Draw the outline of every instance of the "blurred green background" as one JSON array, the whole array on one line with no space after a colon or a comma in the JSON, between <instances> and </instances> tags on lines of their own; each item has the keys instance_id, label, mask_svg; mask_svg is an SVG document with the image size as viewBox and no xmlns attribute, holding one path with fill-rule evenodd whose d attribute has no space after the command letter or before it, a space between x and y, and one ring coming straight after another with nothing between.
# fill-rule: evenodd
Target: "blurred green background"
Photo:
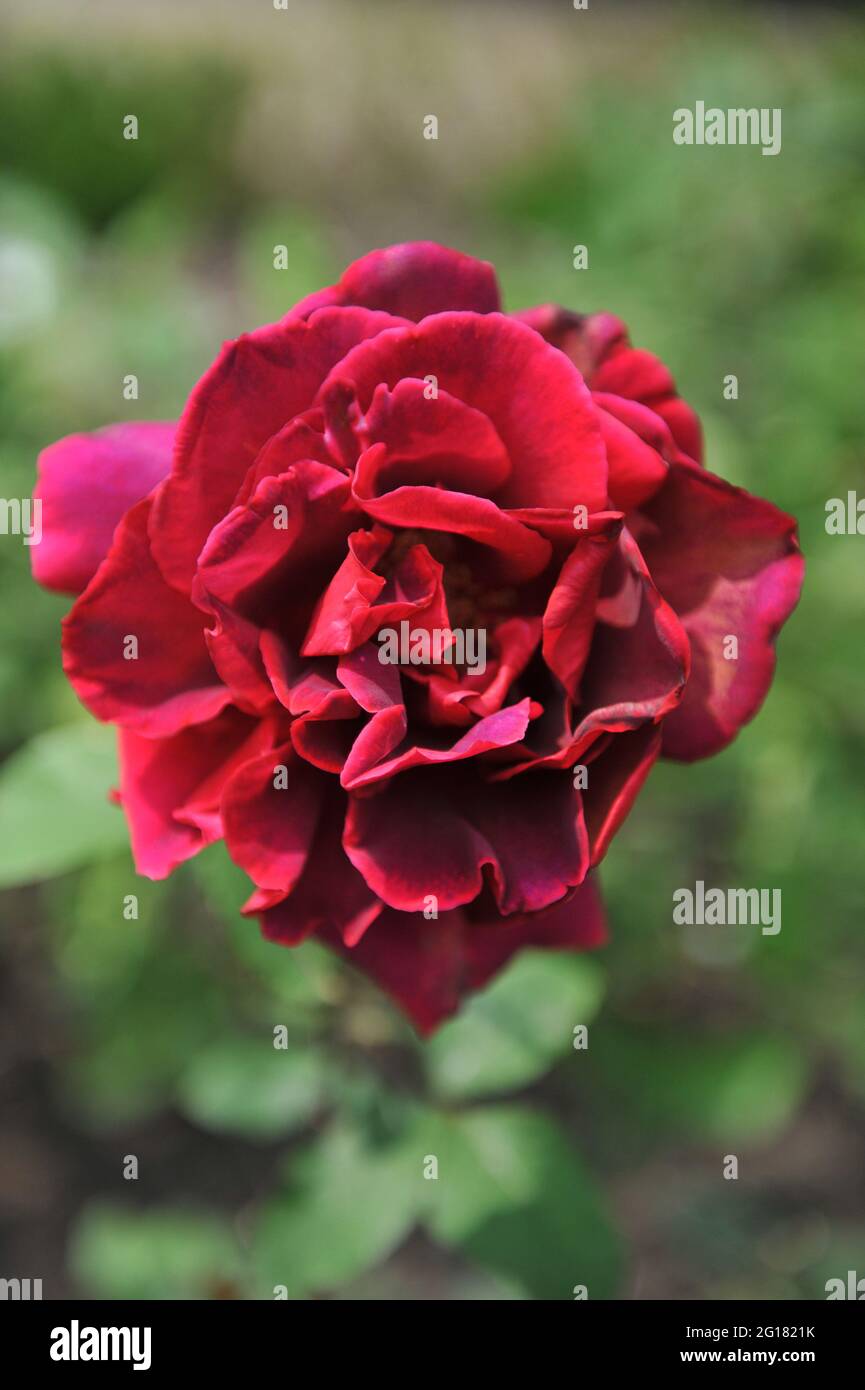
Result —
<instances>
[{"instance_id":1,"label":"blurred green background","mask_svg":"<svg viewBox=\"0 0 865 1390\"><path fill-rule=\"evenodd\" d=\"M823 1298L826 1278L865 1273L865 1048L862 851L865 718L863 538L825 535L825 501L862 485L865 252L865 23L830 9L547 4L293 3L54 3L4 3L0 83L0 492L28 496L37 450L61 435L126 418L174 418L222 340L277 316L369 248L411 238L436 239L495 262L509 309L545 300L622 315L636 343L661 355L704 420L709 467L798 515L808 567L803 602L779 641L779 675L762 713L729 750L707 764L658 768L601 870L613 941L591 958L526 955L425 1047L382 996L311 944L294 953L265 943L236 913L246 886L217 846L162 884L137 879L126 850L123 817L104 800L114 775L112 736L80 710L59 669L59 622L67 603L34 587L19 538L0 538L4 603L0 609L0 1207L3 1276L43 1278L45 1297L273 1298L450 1299L571 1298L578 1284L593 1298ZM782 933L673 927L672 891L695 882L782 889ZM783 108L783 150L674 147L671 111L695 103ZM140 400L121 399L125 374L139 375ZM438 142L421 138L425 115L439 116ZM127 113L141 122L137 143L120 136ZM739 376L739 400L722 399L725 374ZM573 270L574 244L589 246L589 269ZM739 1181L721 1177L728 1154L739 1156ZM576 1025L590 1025L587 1051L571 1045ZM288 270L273 269L274 245L288 245ZM123 919L127 894L139 895L139 920Z\"/></svg>"}]
</instances>

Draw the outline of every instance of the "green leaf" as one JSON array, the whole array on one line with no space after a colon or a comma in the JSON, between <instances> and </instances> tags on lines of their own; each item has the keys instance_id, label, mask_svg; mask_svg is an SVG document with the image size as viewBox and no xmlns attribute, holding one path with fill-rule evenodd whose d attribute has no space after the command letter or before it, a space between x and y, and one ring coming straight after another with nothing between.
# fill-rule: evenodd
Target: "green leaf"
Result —
<instances>
[{"instance_id":1,"label":"green leaf","mask_svg":"<svg viewBox=\"0 0 865 1390\"><path fill-rule=\"evenodd\" d=\"M336 958L316 941L305 942L302 947L286 948L264 938L256 920L240 916L240 909L254 889L248 875L230 860L224 841L208 847L184 868L219 918L227 925L236 955L254 974L274 998L296 1010L319 1008L333 999L333 983L341 968Z\"/></svg>"},{"instance_id":2,"label":"green leaf","mask_svg":"<svg viewBox=\"0 0 865 1390\"><path fill-rule=\"evenodd\" d=\"M54 941L54 960L66 986L86 1003L91 1013L100 996L110 999L112 1011L116 1010L119 992L131 986L149 956L164 946L159 926L173 897L171 887L138 877L128 852L85 867L75 878L56 881L45 890L44 900L48 906ZM136 917L125 917L129 897L134 897Z\"/></svg>"},{"instance_id":3,"label":"green leaf","mask_svg":"<svg viewBox=\"0 0 865 1390\"><path fill-rule=\"evenodd\" d=\"M128 987L111 992L91 989L83 1030L58 1079L65 1106L73 1108L77 1118L100 1127L138 1121L169 1101L190 1059L214 1037L224 1036L229 1027L226 997L214 975L205 971L195 954L187 949L177 933L165 933L158 947L148 954Z\"/></svg>"},{"instance_id":4,"label":"green leaf","mask_svg":"<svg viewBox=\"0 0 865 1390\"><path fill-rule=\"evenodd\" d=\"M808 1079L808 1066L802 1054L787 1038L758 1035L722 1039L691 1037L685 1045L679 1035L666 1030L610 1027L597 1041L593 1079L608 1101L628 1107L628 1113L640 1129L672 1129L693 1137L729 1144L765 1141L780 1133L789 1122L803 1096ZM633 1077L641 1075L640 1088L634 1088Z\"/></svg>"},{"instance_id":5,"label":"green leaf","mask_svg":"<svg viewBox=\"0 0 865 1390\"><path fill-rule=\"evenodd\" d=\"M583 1164L555 1125L542 1115L516 1106L495 1106L435 1121L427 1135L438 1162L438 1180L426 1182L428 1202L424 1220L432 1235L446 1245L457 1245L469 1258L524 1288L534 1299L573 1299L575 1286L585 1285L589 1299L615 1297L620 1277L620 1244L607 1218L599 1192Z\"/></svg>"},{"instance_id":6,"label":"green leaf","mask_svg":"<svg viewBox=\"0 0 865 1390\"><path fill-rule=\"evenodd\" d=\"M720 1077L710 1120L710 1133L722 1140L730 1135L752 1141L769 1138L786 1127L803 1097L808 1078L808 1068L796 1048L781 1039L759 1038L751 1041L729 1058L724 1074Z\"/></svg>"},{"instance_id":7,"label":"green leaf","mask_svg":"<svg viewBox=\"0 0 865 1390\"><path fill-rule=\"evenodd\" d=\"M252 1137L268 1138L298 1130L315 1112L323 1101L324 1067L321 1057L308 1049L292 1051L274 1048L271 1035L264 1035L258 1040L245 1037L221 1040L196 1054L180 1081L177 1093L180 1107L189 1118L206 1129Z\"/></svg>"},{"instance_id":8,"label":"green leaf","mask_svg":"<svg viewBox=\"0 0 865 1390\"><path fill-rule=\"evenodd\" d=\"M124 814L108 801L108 792L116 784L116 762L113 732L93 722L81 722L41 734L11 756L0 769L0 888L47 878L111 854L129 841Z\"/></svg>"},{"instance_id":9,"label":"green leaf","mask_svg":"<svg viewBox=\"0 0 865 1390\"><path fill-rule=\"evenodd\" d=\"M376 1141L360 1128L340 1123L300 1154L292 1164L289 1189L264 1209L253 1243L253 1256L258 1277L267 1293L276 1285L284 1285L292 1297L332 1289L353 1279L386 1258L410 1230L426 1194L421 1161L401 1138Z\"/></svg>"},{"instance_id":10,"label":"green leaf","mask_svg":"<svg viewBox=\"0 0 865 1390\"><path fill-rule=\"evenodd\" d=\"M426 1047L426 1063L432 1084L441 1095L450 1098L466 1098L513 1089L533 1081L573 1046L573 1027L587 1023L597 1012L603 992L603 976L596 963L585 958L541 951L524 953L490 986L472 999L459 1017L442 1028Z\"/></svg>"},{"instance_id":11,"label":"green leaf","mask_svg":"<svg viewBox=\"0 0 865 1390\"><path fill-rule=\"evenodd\" d=\"M85 1208L73 1232L68 1260L74 1277L95 1297L118 1300L161 1299L207 1299L241 1294L238 1281L241 1274L241 1258L227 1223L220 1217L183 1208L132 1210L112 1204L94 1203Z\"/></svg>"}]
</instances>

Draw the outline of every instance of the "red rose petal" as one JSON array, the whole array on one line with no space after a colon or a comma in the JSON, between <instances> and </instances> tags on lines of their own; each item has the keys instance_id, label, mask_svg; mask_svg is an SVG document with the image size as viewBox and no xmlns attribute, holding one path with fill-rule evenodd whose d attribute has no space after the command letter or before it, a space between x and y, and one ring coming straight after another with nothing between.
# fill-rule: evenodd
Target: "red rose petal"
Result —
<instances>
[{"instance_id":1,"label":"red rose petal","mask_svg":"<svg viewBox=\"0 0 865 1390\"><path fill-rule=\"evenodd\" d=\"M489 496L506 482L512 469L508 455L488 416L441 390L432 399L427 397L428 388L423 382L404 378L390 391L384 384L377 389L361 427L366 449L358 465L356 488L365 496L391 491L397 487L424 484ZM384 451L369 448L374 444L384 444Z\"/></svg>"},{"instance_id":2,"label":"red rose petal","mask_svg":"<svg viewBox=\"0 0 865 1390\"><path fill-rule=\"evenodd\" d=\"M329 778L297 755L289 743L283 743L242 766L224 787L221 806L226 844L231 859L247 872L257 887L288 892L296 885L306 864L320 812L330 785ZM276 785L277 776L283 778L285 785Z\"/></svg>"},{"instance_id":3,"label":"red rose petal","mask_svg":"<svg viewBox=\"0 0 865 1390\"><path fill-rule=\"evenodd\" d=\"M623 823L660 752L662 734L659 726L648 723L635 730L612 735L605 749L587 766L587 786L582 793L586 822L591 848L591 861L594 866L603 858L613 837Z\"/></svg>"},{"instance_id":4,"label":"red rose petal","mask_svg":"<svg viewBox=\"0 0 865 1390\"><path fill-rule=\"evenodd\" d=\"M403 773L375 797L350 797L343 842L346 853L372 889L388 905L407 912L421 911L433 894L441 911L472 902L484 888L484 868L492 878L497 905L502 914L537 911L560 899L568 889L582 882L588 866L587 842L579 802L568 779L541 773L492 786L451 767L444 772Z\"/></svg>"},{"instance_id":5,"label":"red rose petal","mask_svg":"<svg viewBox=\"0 0 865 1390\"><path fill-rule=\"evenodd\" d=\"M420 241L400 244L370 252L349 266L337 285L309 296L295 307L291 316L305 316L325 304L360 305L416 321L445 310L469 310L483 314L500 308L495 269L489 264L433 242Z\"/></svg>"},{"instance_id":6,"label":"red rose petal","mask_svg":"<svg viewBox=\"0 0 865 1390\"><path fill-rule=\"evenodd\" d=\"M216 674L204 638L205 616L189 599L166 584L153 560L147 528L153 499L147 498L133 506L118 526L109 555L63 622L64 669L80 699L97 718L118 723L150 737L166 737L185 726L210 720L230 702L231 694ZM127 659L124 655L129 637L137 639L138 657Z\"/></svg>"},{"instance_id":7,"label":"red rose petal","mask_svg":"<svg viewBox=\"0 0 865 1390\"><path fill-rule=\"evenodd\" d=\"M391 317L359 308L333 308L314 313L309 320L291 319L256 330L229 343L192 393L178 427L174 463L154 512L151 525L154 556L168 582L188 592L198 557L213 527L225 516L262 446L295 416L305 411L331 368L342 360L353 345L393 324Z\"/></svg>"},{"instance_id":8,"label":"red rose petal","mask_svg":"<svg viewBox=\"0 0 865 1390\"><path fill-rule=\"evenodd\" d=\"M287 895L257 891L243 908L244 914L259 914L263 934L269 939L288 945L295 945L317 930L331 930L335 939L354 946L381 911L382 905L342 850L341 837L346 801L345 795L338 791L331 793L320 814L314 839L302 873L295 887Z\"/></svg>"},{"instance_id":9,"label":"red rose petal","mask_svg":"<svg viewBox=\"0 0 865 1390\"><path fill-rule=\"evenodd\" d=\"M674 380L668 369L653 354L631 347L625 325L615 316L606 313L580 315L549 304L514 315L566 354L582 374L593 391L612 394L648 406L666 423L676 443L689 457L698 462L702 461L702 435L698 417L677 394Z\"/></svg>"},{"instance_id":10,"label":"red rose petal","mask_svg":"<svg viewBox=\"0 0 865 1390\"><path fill-rule=\"evenodd\" d=\"M580 533L577 543L564 564L550 596L543 617L543 653L546 664L562 683L571 698L576 701L579 696L579 684L591 646L602 577L613 547L617 544L621 527L621 519L613 516L600 530Z\"/></svg>"},{"instance_id":11,"label":"red rose petal","mask_svg":"<svg viewBox=\"0 0 865 1390\"><path fill-rule=\"evenodd\" d=\"M758 710L768 690L774 669L774 639L799 599L804 563L797 543L795 521L768 502L762 501L687 462L673 466L667 484L644 510L648 525L640 533L640 544L659 590L675 609L691 642L692 671L679 709L664 722L664 753L677 759L692 760L720 751ZM726 660L723 647L727 636L738 638L738 659Z\"/></svg>"},{"instance_id":12,"label":"red rose petal","mask_svg":"<svg viewBox=\"0 0 865 1390\"><path fill-rule=\"evenodd\" d=\"M208 722L187 728L167 738L146 738L127 729L119 730L120 799L129 824L132 852L138 872L155 880L168 876L176 866L223 835L219 806L222 786L244 760L254 756L271 735L268 727L229 709Z\"/></svg>"},{"instance_id":13,"label":"red rose petal","mask_svg":"<svg viewBox=\"0 0 865 1390\"><path fill-rule=\"evenodd\" d=\"M413 327L386 331L354 348L334 369L322 393L335 381L353 385L361 410L367 412L381 383L393 390L401 379L435 377L439 388L488 417L512 462L509 480L495 494L501 508L528 506L568 507L583 503L591 512L603 509L607 496L607 474L605 454L591 398L581 378L563 356L525 326L500 314L440 313Z\"/></svg>"},{"instance_id":14,"label":"red rose petal","mask_svg":"<svg viewBox=\"0 0 865 1390\"><path fill-rule=\"evenodd\" d=\"M594 882L588 879L564 902L535 915L481 920L459 909L441 914L437 920L426 920L422 913L407 913L385 908L354 947L346 945L333 931L322 930L322 939L346 961L370 977L398 1003L422 1035L429 1035L446 1019L456 1013L469 994L480 989L522 949L587 950L603 944L606 934L603 912Z\"/></svg>"}]
</instances>

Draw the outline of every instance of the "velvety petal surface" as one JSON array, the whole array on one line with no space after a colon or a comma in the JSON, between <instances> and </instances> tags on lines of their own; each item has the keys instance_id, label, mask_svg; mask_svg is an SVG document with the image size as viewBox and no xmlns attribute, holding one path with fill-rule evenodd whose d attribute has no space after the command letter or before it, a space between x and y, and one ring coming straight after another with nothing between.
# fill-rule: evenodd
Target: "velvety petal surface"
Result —
<instances>
[{"instance_id":1,"label":"velvety petal surface","mask_svg":"<svg viewBox=\"0 0 865 1390\"><path fill-rule=\"evenodd\" d=\"M348 962L385 990L408 1015L421 1035L428 1035L458 1010L469 994L482 987L522 949L586 950L602 945L606 937L603 911L594 881L588 879L564 902L535 915L506 918L472 916L460 909L441 913L438 920L427 920L422 913L407 913L385 908L355 946L348 945L332 930L323 930L320 937Z\"/></svg>"},{"instance_id":2,"label":"velvety petal surface","mask_svg":"<svg viewBox=\"0 0 865 1390\"><path fill-rule=\"evenodd\" d=\"M332 373L328 381L352 385L363 413L370 408L376 391L383 383L391 392L402 379L435 377L439 388L489 418L511 462L511 476L494 494L500 507L585 505L590 512L603 509L607 496L606 457L591 398L581 378L564 357L521 323L499 314L442 313L434 315L414 327L388 330L351 351Z\"/></svg>"},{"instance_id":3,"label":"velvety petal surface","mask_svg":"<svg viewBox=\"0 0 865 1390\"><path fill-rule=\"evenodd\" d=\"M797 542L795 520L771 505L686 462L674 466L663 489L645 509L646 525L640 529L640 545L659 590L675 610L690 639L692 671L680 706L664 724L664 751L667 756L690 761L720 751L759 709L771 683L775 663L774 640L798 601L805 566ZM730 637L737 639L736 659L724 655Z\"/></svg>"},{"instance_id":4,"label":"velvety petal surface","mask_svg":"<svg viewBox=\"0 0 865 1390\"><path fill-rule=\"evenodd\" d=\"M163 879L179 864L224 834L219 808L223 785L241 763L255 756L270 734L263 725L228 708L213 720L187 728L167 738L146 738L126 728L119 731L120 801L129 823L132 852L138 872L153 879Z\"/></svg>"},{"instance_id":5,"label":"velvety petal surface","mask_svg":"<svg viewBox=\"0 0 865 1390\"><path fill-rule=\"evenodd\" d=\"M587 844L580 803L568 778L544 773L526 775L494 786L450 767L403 773L376 796L350 798L343 842L346 853L374 891L390 906L406 912L421 911L431 893L442 911L473 901L483 889L487 870L501 913L537 911L550 905L583 880L588 866Z\"/></svg>"},{"instance_id":6,"label":"velvety petal surface","mask_svg":"<svg viewBox=\"0 0 865 1390\"><path fill-rule=\"evenodd\" d=\"M179 424L173 466L154 511L151 532L155 559L169 583L188 592L199 555L213 527L225 516L262 446L285 425L310 406L321 382L353 345L393 324L391 317L359 308L327 308L314 313L309 319L293 318L256 330L229 343L193 391Z\"/></svg>"},{"instance_id":7,"label":"velvety petal surface","mask_svg":"<svg viewBox=\"0 0 865 1390\"><path fill-rule=\"evenodd\" d=\"M97 718L125 726L151 737L165 737L188 725L210 720L230 702L230 693L215 671L204 637L205 616L190 600L166 583L153 560L149 540L148 521L153 503L149 497L133 506L118 527L108 556L63 623L63 666L80 699Z\"/></svg>"},{"instance_id":8,"label":"velvety petal surface","mask_svg":"<svg viewBox=\"0 0 865 1390\"><path fill-rule=\"evenodd\" d=\"M415 320L447 310L468 310L483 314L500 308L497 280L492 265L433 242L419 241L399 244L373 251L351 264L336 285L307 297L295 307L291 316L304 316L325 304L358 305Z\"/></svg>"}]
</instances>

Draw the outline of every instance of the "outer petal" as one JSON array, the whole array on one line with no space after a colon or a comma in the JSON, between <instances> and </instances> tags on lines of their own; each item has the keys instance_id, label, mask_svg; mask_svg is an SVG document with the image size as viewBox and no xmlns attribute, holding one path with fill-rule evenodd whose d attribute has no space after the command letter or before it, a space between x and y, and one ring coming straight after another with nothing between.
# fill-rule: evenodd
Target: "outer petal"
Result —
<instances>
[{"instance_id":1,"label":"outer petal","mask_svg":"<svg viewBox=\"0 0 865 1390\"><path fill-rule=\"evenodd\" d=\"M567 900L542 913L505 919L490 914L485 920L459 909L441 914L438 920L426 920L421 913L405 913L386 908L355 946L348 946L332 931L321 932L322 939L351 964L368 975L397 1002L422 1035L428 1035L457 1010L468 994L481 988L521 949L581 950L594 948L605 941L605 924L598 894L592 881L587 880Z\"/></svg>"},{"instance_id":2,"label":"outer petal","mask_svg":"<svg viewBox=\"0 0 865 1390\"><path fill-rule=\"evenodd\" d=\"M64 669L80 699L97 718L127 726L149 737L165 737L188 725L208 721L230 702L230 692L220 681L210 659L204 637L204 616L187 598L168 586L154 563L148 542L148 521L153 500L148 497L131 508L118 528L108 557L63 622ZM134 637L138 644L137 657L126 659L124 652L127 637Z\"/></svg>"},{"instance_id":3,"label":"outer petal","mask_svg":"<svg viewBox=\"0 0 865 1390\"><path fill-rule=\"evenodd\" d=\"M120 800L129 823L132 852L138 872L150 878L163 879L180 863L223 835L218 806L223 784L243 761L255 756L270 731L230 708L214 719L162 739L145 738L127 729L119 730Z\"/></svg>"},{"instance_id":4,"label":"outer petal","mask_svg":"<svg viewBox=\"0 0 865 1390\"><path fill-rule=\"evenodd\" d=\"M629 512L655 494L666 479L667 465L661 453L643 438L631 420L626 422L625 413L620 407L630 407L631 412L643 410L648 418L663 429L663 422L648 409L616 397L606 397L596 393L594 398L598 411L598 419L606 447L609 472L609 492L612 505L624 512ZM601 407L600 400L607 401L608 408Z\"/></svg>"},{"instance_id":5,"label":"outer petal","mask_svg":"<svg viewBox=\"0 0 865 1390\"><path fill-rule=\"evenodd\" d=\"M758 710L768 690L774 669L774 639L798 601L805 566L797 543L795 521L777 508L690 464L682 463L673 466L667 484L645 509L646 525L639 528L640 545L659 589L678 614L691 642L692 670L680 707L664 723L664 751L667 756L691 761L722 749ZM732 636L738 640L738 658L725 659L725 638Z\"/></svg>"},{"instance_id":6,"label":"outer petal","mask_svg":"<svg viewBox=\"0 0 865 1390\"><path fill-rule=\"evenodd\" d=\"M628 342L626 325L615 316L606 312L584 315L549 303L519 311L512 316L531 327L547 341L567 355L588 382L601 361Z\"/></svg>"},{"instance_id":7,"label":"outer petal","mask_svg":"<svg viewBox=\"0 0 865 1390\"><path fill-rule=\"evenodd\" d=\"M616 395L648 406L666 423L679 447L696 462L702 461L702 437L700 424L695 412L678 396L672 375L660 360L648 352L631 347L625 325L616 316L606 313L583 315L548 304L520 312L516 316L565 353L581 372L592 390Z\"/></svg>"},{"instance_id":8,"label":"outer petal","mask_svg":"<svg viewBox=\"0 0 865 1390\"><path fill-rule=\"evenodd\" d=\"M113 425L95 433L71 435L41 451L38 461L38 481L33 495L42 504L42 540L30 550L34 578L47 588L77 594L86 587L110 547L115 528L128 509L148 494L169 471L176 425L165 422L138 422Z\"/></svg>"},{"instance_id":9,"label":"outer petal","mask_svg":"<svg viewBox=\"0 0 865 1390\"><path fill-rule=\"evenodd\" d=\"M359 305L417 321L431 314L447 310L468 310L484 314L500 308L498 288L494 268L489 264L432 242L409 242L374 251L351 264L335 286L307 297L291 310L291 317L304 317L324 304Z\"/></svg>"},{"instance_id":10,"label":"outer petal","mask_svg":"<svg viewBox=\"0 0 865 1390\"><path fill-rule=\"evenodd\" d=\"M660 726L646 724L636 730L612 735L607 746L588 766L588 785L583 794L586 821L591 847L592 865L596 864L603 858L612 839L624 821L660 752L662 732Z\"/></svg>"}]
</instances>

